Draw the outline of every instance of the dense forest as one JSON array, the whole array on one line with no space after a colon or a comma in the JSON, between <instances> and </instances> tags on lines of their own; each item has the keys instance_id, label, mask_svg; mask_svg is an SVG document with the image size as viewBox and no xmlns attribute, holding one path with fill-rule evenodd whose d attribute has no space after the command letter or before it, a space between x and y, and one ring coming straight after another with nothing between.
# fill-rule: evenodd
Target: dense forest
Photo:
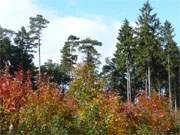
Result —
<instances>
[{"instance_id":1,"label":"dense forest","mask_svg":"<svg viewBox=\"0 0 180 135\"><path fill-rule=\"evenodd\" d=\"M131 134L176 134L180 128L179 121L176 114L180 105L180 48L174 39L175 34L174 29L170 21L160 22L158 15L153 10L149 2L146 2L140 10L135 26L131 26L128 19L124 19L122 26L120 27L117 39L116 50L112 58L106 58L106 63L101 67L100 54L96 48L103 46L102 42L88 37L84 39L75 35L69 35L64 45L60 50L61 56L59 63L55 63L51 59L41 65L41 46L45 47L42 43L42 34L44 30L50 22L44 16L39 14L34 17L29 17L29 27L23 27L18 31L14 31L0 26L0 129L0 134L58 134L62 135L71 134L93 135L106 134L112 135ZM38 67L36 67L33 61L35 53L38 53ZM82 60L80 56L84 56Z\"/></svg>"}]
</instances>

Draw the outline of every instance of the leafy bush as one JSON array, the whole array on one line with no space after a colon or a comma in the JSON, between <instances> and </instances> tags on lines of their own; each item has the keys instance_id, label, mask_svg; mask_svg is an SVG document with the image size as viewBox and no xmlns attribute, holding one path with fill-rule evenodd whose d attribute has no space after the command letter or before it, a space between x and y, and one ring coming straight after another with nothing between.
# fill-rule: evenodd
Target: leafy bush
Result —
<instances>
[{"instance_id":1,"label":"leafy bush","mask_svg":"<svg viewBox=\"0 0 180 135\"><path fill-rule=\"evenodd\" d=\"M73 125L71 121L72 117L72 112L68 107L63 100L63 95L59 93L57 89L54 87L46 83L43 83L39 88L39 90L30 97L29 98L27 103L26 106L22 107L18 113L17 115L18 121L17 128L19 133L28 134L55 134L62 135L69 134L69 130Z\"/></svg>"},{"instance_id":2,"label":"leafy bush","mask_svg":"<svg viewBox=\"0 0 180 135\"><path fill-rule=\"evenodd\" d=\"M137 128L137 132L136 130L137 135L152 135L152 133L151 129L148 125L142 124L140 124Z\"/></svg>"},{"instance_id":3,"label":"leafy bush","mask_svg":"<svg viewBox=\"0 0 180 135\"><path fill-rule=\"evenodd\" d=\"M14 118L14 113L18 112L20 108L26 104L27 98L28 97L32 94L31 85L31 83L29 78L28 75L25 82L23 78L23 73L24 72L20 71L13 77L8 75L7 71L5 71L5 73L0 78L0 135L1 133L3 134L9 132L10 128L11 126L12 128L12 122Z\"/></svg>"},{"instance_id":4,"label":"leafy bush","mask_svg":"<svg viewBox=\"0 0 180 135\"><path fill-rule=\"evenodd\" d=\"M58 89L52 84L50 84L43 80L38 86L36 91L33 91L31 87L31 83L28 76L24 81L22 72L17 73L14 77L4 74L0 79L0 134L28 134L37 135L41 134L56 135L112 135L135 134L139 135L142 134L172 134L178 133L179 129L178 114L174 118L174 112L170 111L168 106L167 99L159 96L154 90L151 97L146 97L145 93L140 93L138 97L138 102L135 104L130 102L126 103L121 102L120 98L115 92L103 92L103 82L99 80L94 71L93 67L85 66L79 66L74 74L74 79L70 86L69 90L64 94L60 93Z\"/></svg>"},{"instance_id":5,"label":"leafy bush","mask_svg":"<svg viewBox=\"0 0 180 135\"><path fill-rule=\"evenodd\" d=\"M27 98L29 94L31 94L32 91L31 87L31 83L29 78L28 76L26 81L24 81L23 76L23 72L21 71L19 71L16 75L15 77L9 76L6 72L0 79L0 104L3 109L8 112L14 112L18 110L22 106L26 103Z\"/></svg>"},{"instance_id":6,"label":"leafy bush","mask_svg":"<svg viewBox=\"0 0 180 135\"><path fill-rule=\"evenodd\" d=\"M133 104L130 106L126 106L127 119L129 119L129 128L130 130L135 129L131 132L141 131L145 131L152 132L152 134L166 134L170 133L175 130L175 119L173 113L167 108L169 108L167 103L166 101L167 99L158 95L154 90L151 97L146 97L145 93L140 93L141 96L138 97L138 101L134 106Z\"/></svg>"}]
</instances>

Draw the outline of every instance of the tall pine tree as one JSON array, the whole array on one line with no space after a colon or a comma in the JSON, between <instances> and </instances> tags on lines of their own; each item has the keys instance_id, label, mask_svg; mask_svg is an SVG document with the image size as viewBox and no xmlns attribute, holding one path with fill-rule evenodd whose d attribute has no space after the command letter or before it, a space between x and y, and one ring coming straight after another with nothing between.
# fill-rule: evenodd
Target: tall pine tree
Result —
<instances>
[{"instance_id":1,"label":"tall pine tree","mask_svg":"<svg viewBox=\"0 0 180 135\"><path fill-rule=\"evenodd\" d=\"M174 30L170 22L166 21L165 20L164 26L162 28L163 45L164 51L164 57L165 59L163 63L167 72L168 72L168 76L166 80L169 80L167 81L168 86L168 90L169 98L170 108L172 108L172 93L176 98L177 96L178 102L179 102L178 96L175 94L179 95L178 84L178 73L180 61L180 53L179 53L177 45L173 38L174 38Z\"/></svg>"},{"instance_id":2,"label":"tall pine tree","mask_svg":"<svg viewBox=\"0 0 180 135\"><path fill-rule=\"evenodd\" d=\"M77 50L79 43L79 38L73 35L70 35L65 43L65 44L62 49L61 51L62 55L61 58L60 71L62 72L64 80L65 81L61 83L67 84L73 77L72 76L72 72L74 65L74 63L75 65L78 58L77 54L75 54Z\"/></svg>"},{"instance_id":3,"label":"tall pine tree","mask_svg":"<svg viewBox=\"0 0 180 135\"><path fill-rule=\"evenodd\" d=\"M25 72L26 71L31 69L32 71L33 65L33 59L34 57L32 53L34 52L32 48L33 48L33 41L31 37L30 38L30 33L28 32L27 31L25 28L26 27L22 27L20 31L19 30L14 39L14 41L15 43L19 49L19 63L21 63L22 68Z\"/></svg>"},{"instance_id":4,"label":"tall pine tree","mask_svg":"<svg viewBox=\"0 0 180 135\"><path fill-rule=\"evenodd\" d=\"M98 46L102 46L102 43L96 40L90 39L91 38L87 38L85 39L80 42L81 46L80 44L79 50L85 55L84 62L88 65L98 67L96 66L100 64L100 60L99 59L100 55L95 47Z\"/></svg>"},{"instance_id":5,"label":"tall pine tree","mask_svg":"<svg viewBox=\"0 0 180 135\"><path fill-rule=\"evenodd\" d=\"M77 50L76 48L78 47L79 43L79 38L73 35L70 35L65 43L65 44L62 49L61 51L62 55L61 64L61 71L67 73L65 74L69 74L70 75L71 70L72 72L73 64L77 64L76 63L78 56L75 54Z\"/></svg>"},{"instance_id":6,"label":"tall pine tree","mask_svg":"<svg viewBox=\"0 0 180 135\"><path fill-rule=\"evenodd\" d=\"M114 56L116 61L117 67L120 72L124 72L125 75L126 73L127 87L127 100L130 101L131 99L131 77L133 66L134 61L134 57L135 43L133 35L134 35L133 29L129 26L129 22L125 19L123 24L120 30L119 29L119 34L117 40L118 38L118 42L116 46L117 49Z\"/></svg>"},{"instance_id":7,"label":"tall pine tree","mask_svg":"<svg viewBox=\"0 0 180 135\"><path fill-rule=\"evenodd\" d=\"M41 73L40 69L41 65L41 51L40 46L41 48L41 42L42 30L48 26L46 25L50 22L48 20L43 17L43 16L38 14L38 15L35 16L37 17L32 17L28 18L30 19L30 31L32 36L34 40L34 45L37 46L38 46L39 62L39 79L40 77L40 73Z\"/></svg>"},{"instance_id":8,"label":"tall pine tree","mask_svg":"<svg viewBox=\"0 0 180 135\"><path fill-rule=\"evenodd\" d=\"M160 31L160 23L158 17L157 19L157 14L153 14L152 11L153 10L148 1L147 1L140 10L141 14L138 19L137 24L137 45L136 60L135 62L137 66L137 69L136 69L138 77L142 81L145 86L149 86L145 88L147 90L148 88L148 94L150 97L151 93L151 89L153 88L158 89L160 84L156 83L158 82L158 74L160 66L160 59L162 50L161 46L161 42L159 37Z\"/></svg>"}]
</instances>

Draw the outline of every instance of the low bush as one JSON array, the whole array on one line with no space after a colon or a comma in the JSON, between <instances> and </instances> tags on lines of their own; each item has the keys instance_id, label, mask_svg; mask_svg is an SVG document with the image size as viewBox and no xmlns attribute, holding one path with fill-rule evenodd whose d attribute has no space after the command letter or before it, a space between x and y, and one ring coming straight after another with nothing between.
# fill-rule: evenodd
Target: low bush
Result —
<instances>
[{"instance_id":1,"label":"low bush","mask_svg":"<svg viewBox=\"0 0 180 135\"><path fill-rule=\"evenodd\" d=\"M147 97L144 92L139 94L138 101L136 104L126 105L125 106L125 111L127 115L127 120L129 121L129 125L128 127L130 131L130 133L135 133L135 132L139 133L144 132L144 135L147 131L147 133L158 134L169 134L175 131L175 120L174 113L170 111L169 107L168 106L167 99L158 95L154 90L151 97Z\"/></svg>"},{"instance_id":2,"label":"low bush","mask_svg":"<svg viewBox=\"0 0 180 135\"><path fill-rule=\"evenodd\" d=\"M132 134L137 135L170 134L175 134L179 132L178 112L175 118L174 112L170 111L168 106L167 99L158 95L154 90L151 97L146 97L145 93L139 93L138 102L134 103L125 103L121 102L120 97L115 93L102 91L103 86L103 82L96 77L92 69L84 66L76 70L74 76L76 79L72 82L68 91L64 94L60 93L58 89L53 84L49 84L45 81L43 81L37 86L37 90L33 92L31 83L28 77L24 80L23 77L22 72L17 73L17 75L13 77L6 74L0 78L0 134L9 134L18 135L22 134L37 135L43 134L44 135L100 135L121 135Z\"/></svg>"}]
</instances>

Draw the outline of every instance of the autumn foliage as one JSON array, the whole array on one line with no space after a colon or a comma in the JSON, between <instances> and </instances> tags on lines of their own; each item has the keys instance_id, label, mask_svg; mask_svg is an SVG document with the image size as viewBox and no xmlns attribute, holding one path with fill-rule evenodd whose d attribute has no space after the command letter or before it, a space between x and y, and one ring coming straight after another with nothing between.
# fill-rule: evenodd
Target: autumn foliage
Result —
<instances>
[{"instance_id":1,"label":"autumn foliage","mask_svg":"<svg viewBox=\"0 0 180 135\"><path fill-rule=\"evenodd\" d=\"M93 71L93 67L83 66L74 71L74 80L71 84L68 91L64 94L60 93L56 86L45 81L42 81L38 86L36 91L32 90L32 84L27 74L25 80L21 71L17 73L14 77L10 76L6 73L0 78L0 134L28 134L37 135L41 134L56 135L117 135L135 134L139 135L148 134L172 134L178 133L178 123L174 116L174 112L170 111L168 107L167 99L160 96L154 91L151 97L147 97L143 92L139 93L138 99L136 103L126 103L122 102L117 94L113 92L103 92L103 81L97 79Z\"/></svg>"},{"instance_id":2,"label":"autumn foliage","mask_svg":"<svg viewBox=\"0 0 180 135\"><path fill-rule=\"evenodd\" d=\"M31 93L32 92L31 87L31 83L28 77L26 81L23 80L23 74L20 70L15 76L16 77L9 76L6 72L0 79L0 102L1 106L5 111L10 112L17 111L20 107L24 105L27 100L27 95Z\"/></svg>"}]
</instances>

